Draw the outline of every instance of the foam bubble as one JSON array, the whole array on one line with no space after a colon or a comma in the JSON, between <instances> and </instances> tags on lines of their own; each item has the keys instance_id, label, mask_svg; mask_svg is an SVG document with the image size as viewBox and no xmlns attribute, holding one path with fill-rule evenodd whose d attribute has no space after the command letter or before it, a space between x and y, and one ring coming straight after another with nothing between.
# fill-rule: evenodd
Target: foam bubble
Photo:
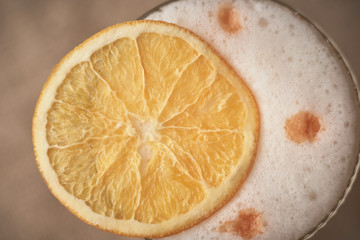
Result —
<instances>
[{"instance_id":1,"label":"foam bubble","mask_svg":"<svg viewBox=\"0 0 360 240\"><path fill-rule=\"evenodd\" d=\"M235 218L240 209L252 208L263 213L264 225L263 234L258 235L255 239L298 239L307 233L327 216L342 195L347 185L355 164L359 138L359 110L352 83L346 70L329 44L313 26L286 8L270 1L250 1L244 0L230 1L238 15L242 29L230 35L221 27L216 15L219 8L225 2L220 0L199 1L191 0L184 0L174 2L162 8L162 11L151 14L148 18L162 20L178 24L191 30L213 45L216 49L244 79L256 97L261 112L261 137L259 141L257 157L251 172L241 189L231 201L211 217L192 228L167 239L239 239L236 235L216 231L221 223ZM284 126L287 119L299 111L308 111L321 118L321 129L313 142L295 143L287 138Z\"/></svg>"}]
</instances>

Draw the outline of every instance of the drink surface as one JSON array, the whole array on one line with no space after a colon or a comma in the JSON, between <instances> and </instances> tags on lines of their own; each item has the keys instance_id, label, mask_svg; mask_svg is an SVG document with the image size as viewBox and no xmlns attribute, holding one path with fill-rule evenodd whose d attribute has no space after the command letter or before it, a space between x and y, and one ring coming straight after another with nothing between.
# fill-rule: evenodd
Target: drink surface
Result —
<instances>
[{"instance_id":1,"label":"drink surface","mask_svg":"<svg viewBox=\"0 0 360 240\"><path fill-rule=\"evenodd\" d=\"M262 228L254 239L296 239L300 238L317 226L334 208L348 185L356 163L359 149L359 108L355 89L345 66L329 43L312 25L285 7L271 1L252 1L240 0L228 2L215 0L205 1L184 0L171 3L148 16L147 19L164 20L190 29L212 45L246 82L256 97L261 115L261 129L257 157L252 171L241 189L229 203L211 217L194 227L177 235L169 237L169 239L239 239L239 234L223 230L224 224L234 221L242 209L252 209L262 215Z\"/></svg>"}]
</instances>

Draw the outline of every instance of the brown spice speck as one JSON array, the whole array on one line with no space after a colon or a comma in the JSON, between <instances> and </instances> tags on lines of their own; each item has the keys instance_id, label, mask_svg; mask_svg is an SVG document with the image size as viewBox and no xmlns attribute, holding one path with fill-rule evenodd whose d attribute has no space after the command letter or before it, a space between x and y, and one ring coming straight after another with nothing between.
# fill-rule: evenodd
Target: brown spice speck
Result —
<instances>
[{"instance_id":1,"label":"brown spice speck","mask_svg":"<svg viewBox=\"0 0 360 240\"><path fill-rule=\"evenodd\" d=\"M244 209L240 210L237 219L225 222L225 223L221 225L218 229L219 232L227 232L236 234L241 236L244 240L249 240L253 238L257 235L263 233L263 226L262 213L257 212L255 209L251 208L247 209Z\"/></svg>"},{"instance_id":2,"label":"brown spice speck","mask_svg":"<svg viewBox=\"0 0 360 240\"><path fill-rule=\"evenodd\" d=\"M306 111L302 111L292 116L288 119L287 119L284 127L286 134L287 137L292 141L296 143L302 143L306 141L313 142L316 138L317 134L319 131L321 126L318 117L317 117L310 112Z\"/></svg>"},{"instance_id":3,"label":"brown spice speck","mask_svg":"<svg viewBox=\"0 0 360 240\"><path fill-rule=\"evenodd\" d=\"M308 196L309 200L314 201L317 199L317 193L313 190L311 190L308 194Z\"/></svg>"},{"instance_id":4,"label":"brown spice speck","mask_svg":"<svg viewBox=\"0 0 360 240\"><path fill-rule=\"evenodd\" d=\"M265 18L260 18L258 22L259 26L263 28L267 27L269 23Z\"/></svg>"},{"instance_id":5,"label":"brown spice speck","mask_svg":"<svg viewBox=\"0 0 360 240\"><path fill-rule=\"evenodd\" d=\"M218 11L217 17L221 27L227 32L230 33L234 33L240 30L241 28L240 19L239 21L239 16L235 9L232 5L228 4L225 4L221 5Z\"/></svg>"}]
</instances>

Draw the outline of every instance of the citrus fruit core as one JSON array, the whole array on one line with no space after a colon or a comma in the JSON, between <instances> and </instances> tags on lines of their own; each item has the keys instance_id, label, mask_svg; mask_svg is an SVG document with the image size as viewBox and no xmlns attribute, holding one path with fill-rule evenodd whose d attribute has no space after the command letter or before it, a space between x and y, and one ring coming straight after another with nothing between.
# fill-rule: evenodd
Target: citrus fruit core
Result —
<instances>
[{"instance_id":1,"label":"citrus fruit core","mask_svg":"<svg viewBox=\"0 0 360 240\"><path fill-rule=\"evenodd\" d=\"M259 118L256 103L250 91L241 79L207 44L187 30L168 23L151 21L136 21L113 26L95 35L68 54L53 71L43 89L35 111L33 123L33 140L38 166L51 191L68 209L85 221L102 229L129 236L164 236L186 229L207 217L231 198L249 173L255 155L259 128Z\"/></svg>"}]
</instances>

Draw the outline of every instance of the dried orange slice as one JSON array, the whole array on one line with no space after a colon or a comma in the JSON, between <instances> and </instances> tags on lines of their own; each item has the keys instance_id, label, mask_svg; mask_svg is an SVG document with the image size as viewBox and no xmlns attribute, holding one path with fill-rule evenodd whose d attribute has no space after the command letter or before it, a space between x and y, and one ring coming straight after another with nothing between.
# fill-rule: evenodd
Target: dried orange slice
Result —
<instances>
[{"instance_id":1,"label":"dried orange slice","mask_svg":"<svg viewBox=\"0 0 360 240\"><path fill-rule=\"evenodd\" d=\"M218 55L212 48L191 32L175 25L156 21L135 21L112 26L95 35L66 55L53 70L40 95L33 119L33 141L37 164L51 192L72 212L86 222L104 230L128 236L157 237L169 235L190 227L207 217L226 203L234 194L248 175L255 156L259 129L259 113L253 95L241 79Z\"/></svg>"}]
</instances>

